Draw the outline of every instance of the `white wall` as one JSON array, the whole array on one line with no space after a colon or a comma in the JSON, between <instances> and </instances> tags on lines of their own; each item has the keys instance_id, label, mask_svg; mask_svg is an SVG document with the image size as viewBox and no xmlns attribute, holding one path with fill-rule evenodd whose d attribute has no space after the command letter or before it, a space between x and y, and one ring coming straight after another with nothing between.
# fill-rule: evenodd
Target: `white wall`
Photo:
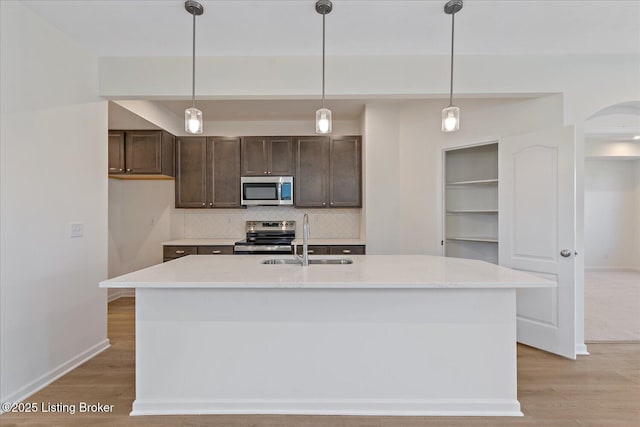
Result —
<instances>
[{"instance_id":1,"label":"white wall","mask_svg":"<svg viewBox=\"0 0 640 427\"><path fill-rule=\"evenodd\" d=\"M461 131L449 134L441 133L441 110L446 103L437 100L425 101L409 101L391 104L367 104L365 112L366 194L366 232L368 253L441 254L442 204L442 149L449 147L495 141L504 136L522 134L549 127L562 126L562 98L558 96L550 96L542 98L524 99L462 100L455 103L461 107Z\"/></svg>"},{"instance_id":2,"label":"white wall","mask_svg":"<svg viewBox=\"0 0 640 427\"><path fill-rule=\"evenodd\" d=\"M166 241L171 239L171 218L174 202L174 181L166 180L127 180L109 179L109 273L110 278L162 262L162 242Z\"/></svg>"},{"instance_id":3,"label":"white wall","mask_svg":"<svg viewBox=\"0 0 640 427\"><path fill-rule=\"evenodd\" d=\"M638 74L640 55L456 55L455 93L460 96L469 95L488 98L492 96L564 93L563 119L565 123L572 124L584 120L600 109L618 103L636 99L640 89ZM447 97L449 85L449 57L445 55L417 56L395 55L391 56L329 56L326 61L332 65L327 68L327 97L357 99ZM320 90L317 74L318 57L265 57L198 57L198 98L203 99L231 99L316 98ZM113 99L138 98L189 99L191 91L189 76L190 59L185 57L142 58L119 57L100 58L100 95ZM155 70L151 79L148 70Z\"/></svg>"},{"instance_id":4,"label":"white wall","mask_svg":"<svg viewBox=\"0 0 640 427\"><path fill-rule=\"evenodd\" d=\"M315 121L312 120L308 121L300 120L284 121L273 120L269 121L205 121L203 125L204 129L203 133L207 135L242 136L278 136L285 135L296 136L315 135ZM362 132L360 121L340 120L334 120L332 124L333 126L333 135L360 135Z\"/></svg>"},{"instance_id":5,"label":"white wall","mask_svg":"<svg viewBox=\"0 0 640 427\"><path fill-rule=\"evenodd\" d=\"M585 166L585 262L587 268L639 268L640 262L640 160L602 159L586 159Z\"/></svg>"},{"instance_id":6,"label":"white wall","mask_svg":"<svg viewBox=\"0 0 640 427\"><path fill-rule=\"evenodd\" d=\"M599 157L602 158L618 158L623 160L631 158L640 158L640 143L631 141L591 141L587 140L585 143L585 156L595 158Z\"/></svg>"},{"instance_id":7,"label":"white wall","mask_svg":"<svg viewBox=\"0 0 640 427\"><path fill-rule=\"evenodd\" d=\"M164 180L127 180L109 179L108 190L109 194L108 217L109 228L108 265L108 276L111 278L162 262L162 242L172 239L172 225L171 221L174 203L174 181ZM115 290L109 289L109 300L126 295L133 295L133 290Z\"/></svg>"},{"instance_id":8,"label":"white wall","mask_svg":"<svg viewBox=\"0 0 640 427\"><path fill-rule=\"evenodd\" d=\"M365 230L368 254L393 254L402 253L402 242L397 232L400 227L398 213L403 209L400 205L400 188L401 184L400 173L399 142L399 105L393 104L372 104L366 106L364 117L363 153L364 181L363 189Z\"/></svg>"},{"instance_id":9,"label":"white wall","mask_svg":"<svg viewBox=\"0 0 640 427\"><path fill-rule=\"evenodd\" d=\"M118 130L130 129L133 130L153 130L160 129L160 127L144 119L140 116L121 106L115 102L108 102L108 125L109 129Z\"/></svg>"},{"instance_id":10,"label":"white wall","mask_svg":"<svg viewBox=\"0 0 640 427\"><path fill-rule=\"evenodd\" d=\"M21 400L66 371L107 347L106 291L98 288L98 282L107 276L107 103L97 97L97 58L86 53L66 36L42 20L19 2L1 1L0 5L1 25L1 160L0 371L0 402L13 402ZM70 238L71 222L84 223L84 238Z\"/></svg>"},{"instance_id":11,"label":"white wall","mask_svg":"<svg viewBox=\"0 0 640 427\"><path fill-rule=\"evenodd\" d=\"M640 161L636 161L635 174L635 189L636 211L640 217ZM636 250L637 248L636 257L636 261L635 265L636 269L640 270L640 224L636 230L636 244L637 242Z\"/></svg>"}]
</instances>

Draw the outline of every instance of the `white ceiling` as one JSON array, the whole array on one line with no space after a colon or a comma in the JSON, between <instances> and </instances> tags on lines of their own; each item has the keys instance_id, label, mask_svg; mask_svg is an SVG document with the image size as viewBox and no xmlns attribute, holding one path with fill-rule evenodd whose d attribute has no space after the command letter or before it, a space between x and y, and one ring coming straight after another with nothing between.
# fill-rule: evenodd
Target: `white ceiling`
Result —
<instances>
[{"instance_id":1,"label":"white ceiling","mask_svg":"<svg viewBox=\"0 0 640 427\"><path fill-rule=\"evenodd\" d=\"M638 54L640 50L640 1L578 1L540 0L532 1L496 0L492 1L468 0L456 17L456 54ZM191 52L191 34L192 18L185 10L183 0L22 0L25 4L42 17L99 56L189 56ZM321 16L314 11L315 0L204 0L205 13L197 18L197 55L213 56L319 55L321 50ZM327 55L428 54L449 54L451 17L443 12L444 0L334 0L334 10L326 17L327 33Z\"/></svg>"}]
</instances>

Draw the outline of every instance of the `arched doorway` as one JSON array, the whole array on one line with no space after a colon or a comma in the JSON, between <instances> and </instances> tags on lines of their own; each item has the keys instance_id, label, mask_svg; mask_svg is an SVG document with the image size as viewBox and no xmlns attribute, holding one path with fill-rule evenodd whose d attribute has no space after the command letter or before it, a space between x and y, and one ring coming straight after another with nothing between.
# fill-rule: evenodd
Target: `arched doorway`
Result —
<instances>
[{"instance_id":1,"label":"arched doorway","mask_svg":"<svg viewBox=\"0 0 640 427\"><path fill-rule=\"evenodd\" d=\"M585 123L585 280L585 342L640 341L640 101L629 101L604 108L593 115Z\"/></svg>"}]
</instances>

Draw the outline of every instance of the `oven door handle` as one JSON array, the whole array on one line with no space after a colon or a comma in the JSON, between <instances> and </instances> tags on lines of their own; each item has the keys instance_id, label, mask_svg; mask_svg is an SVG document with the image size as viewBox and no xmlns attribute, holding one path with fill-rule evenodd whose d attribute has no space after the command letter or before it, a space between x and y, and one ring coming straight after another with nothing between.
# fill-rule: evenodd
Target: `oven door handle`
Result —
<instances>
[{"instance_id":1,"label":"oven door handle","mask_svg":"<svg viewBox=\"0 0 640 427\"><path fill-rule=\"evenodd\" d=\"M249 253L261 251L262 252L274 252L279 251L284 253L286 250L286 253L293 253L291 245L254 245L256 246L250 245L236 245L234 248L234 252L239 253L237 252L242 252Z\"/></svg>"},{"instance_id":2,"label":"oven door handle","mask_svg":"<svg viewBox=\"0 0 640 427\"><path fill-rule=\"evenodd\" d=\"M282 191L282 183L280 182L278 183L277 184L277 200L279 203L282 199L282 195L281 197Z\"/></svg>"}]
</instances>

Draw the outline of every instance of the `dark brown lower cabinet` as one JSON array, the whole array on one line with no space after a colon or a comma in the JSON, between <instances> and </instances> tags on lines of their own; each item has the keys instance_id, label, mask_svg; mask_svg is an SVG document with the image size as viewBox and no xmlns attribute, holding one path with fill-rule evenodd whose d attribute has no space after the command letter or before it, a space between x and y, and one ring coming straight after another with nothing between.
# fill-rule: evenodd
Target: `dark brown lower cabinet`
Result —
<instances>
[{"instance_id":1,"label":"dark brown lower cabinet","mask_svg":"<svg viewBox=\"0 0 640 427\"><path fill-rule=\"evenodd\" d=\"M365 255L365 246L363 245L335 246L331 245L333 246L329 246L329 253L332 255Z\"/></svg>"},{"instance_id":2,"label":"dark brown lower cabinet","mask_svg":"<svg viewBox=\"0 0 640 427\"><path fill-rule=\"evenodd\" d=\"M176 208L231 208L240 207L240 138L206 137L178 137L176 144L176 169L175 202Z\"/></svg>"},{"instance_id":3,"label":"dark brown lower cabinet","mask_svg":"<svg viewBox=\"0 0 640 427\"><path fill-rule=\"evenodd\" d=\"M311 255L364 255L366 251L365 249L365 245L310 245L307 252ZM302 245L297 245L296 252L298 255L302 254L303 249Z\"/></svg>"},{"instance_id":4,"label":"dark brown lower cabinet","mask_svg":"<svg viewBox=\"0 0 640 427\"><path fill-rule=\"evenodd\" d=\"M219 245L215 246L163 246L163 262L169 261L188 255L233 255L233 246L224 246Z\"/></svg>"},{"instance_id":5,"label":"dark brown lower cabinet","mask_svg":"<svg viewBox=\"0 0 640 427\"><path fill-rule=\"evenodd\" d=\"M197 254L197 246L163 246L163 258L164 262L174 259L189 255L193 255Z\"/></svg>"},{"instance_id":6,"label":"dark brown lower cabinet","mask_svg":"<svg viewBox=\"0 0 640 427\"><path fill-rule=\"evenodd\" d=\"M198 255L233 255L233 246L198 246L197 251Z\"/></svg>"}]
</instances>

